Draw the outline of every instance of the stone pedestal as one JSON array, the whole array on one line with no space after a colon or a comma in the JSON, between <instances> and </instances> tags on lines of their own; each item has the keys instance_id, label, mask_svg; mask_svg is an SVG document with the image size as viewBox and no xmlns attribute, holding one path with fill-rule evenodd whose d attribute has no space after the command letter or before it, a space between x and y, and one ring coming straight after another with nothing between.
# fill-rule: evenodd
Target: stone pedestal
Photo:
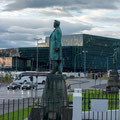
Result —
<instances>
[{"instance_id":1,"label":"stone pedestal","mask_svg":"<svg viewBox=\"0 0 120 120\"><path fill-rule=\"evenodd\" d=\"M40 106L35 106L37 107L32 108L30 116L30 120L72 120L72 108L70 107L68 107L67 88L66 90L65 80L64 77L60 74L49 74L47 77L44 90L43 89L43 94Z\"/></svg>"},{"instance_id":2,"label":"stone pedestal","mask_svg":"<svg viewBox=\"0 0 120 120\"><path fill-rule=\"evenodd\" d=\"M33 108L32 107L31 113L29 119L30 120L50 120L47 118L43 118L44 110L44 108L37 106ZM62 110L61 115L61 116L60 120L72 120L72 116L73 108L69 106L70 107L65 107L61 108L61 112ZM53 120L53 119L52 118L52 120Z\"/></svg>"},{"instance_id":3,"label":"stone pedestal","mask_svg":"<svg viewBox=\"0 0 120 120\"><path fill-rule=\"evenodd\" d=\"M106 88L107 92L114 93L118 93L120 88L120 82L119 75L117 71L115 72L111 71L110 74L110 75L107 86Z\"/></svg>"},{"instance_id":4,"label":"stone pedestal","mask_svg":"<svg viewBox=\"0 0 120 120\"><path fill-rule=\"evenodd\" d=\"M61 74L49 74L47 77L45 87L43 93L41 106L44 108L43 120L61 120L62 109L63 107L67 107L68 105L67 91L64 78Z\"/></svg>"}]
</instances>

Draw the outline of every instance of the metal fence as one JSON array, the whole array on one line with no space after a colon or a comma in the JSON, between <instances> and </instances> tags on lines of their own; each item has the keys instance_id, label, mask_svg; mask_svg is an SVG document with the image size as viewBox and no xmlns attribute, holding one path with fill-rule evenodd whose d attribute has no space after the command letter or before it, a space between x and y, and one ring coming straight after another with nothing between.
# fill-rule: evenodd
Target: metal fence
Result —
<instances>
[{"instance_id":1,"label":"metal fence","mask_svg":"<svg viewBox=\"0 0 120 120\"><path fill-rule=\"evenodd\" d=\"M55 103L52 102L54 101L50 101L48 100L49 107L47 109L44 107L42 107L40 103L41 103L41 98L27 98L23 99L11 99L7 100L1 99L0 102L0 120L51 120L47 118L49 117L48 116L53 118L56 117L57 117L57 120L72 120L72 106L71 109L68 109L68 107L64 107L58 109L60 110L56 110L58 111L60 115L59 115L55 113L56 109L55 111L56 106L55 108ZM46 111L51 111L48 113L50 113L46 118L45 114L46 116ZM51 104L53 104L52 112L51 110ZM58 102L60 101L56 101L56 103ZM61 119L61 115L62 113L62 117ZM63 102L65 102L64 100Z\"/></svg>"},{"instance_id":2,"label":"metal fence","mask_svg":"<svg viewBox=\"0 0 120 120\"><path fill-rule=\"evenodd\" d=\"M41 99L39 98L26 98L24 99L12 99L4 100L4 99L2 100L1 98L0 103L0 120L23 120L27 118L28 119L29 119L30 113L32 108L34 108L34 106L39 105Z\"/></svg>"},{"instance_id":3,"label":"metal fence","mask_svg":"<svg viewBox=\"0 0 120 120\"><path fill-rule=\"evenodd\" d=\"M117 93L109 93L104 90L99 89L99 90L96 89L92 90L88 89L90 90L83 90L82 93L82 103L81 101L82 107L82 112L81 117L82 115L82 120L119 120L119 94ZM41 120L40 117L43 117L44 108L40 109L41 107L40 102L41 104L41 98L26 98L24 99L10 99L8 100L0 99L0 120ZM108 110L105 112L93 111L92 108L91 102L93 99L96 100L108 100ZM63 107L60 112L63 114L64 118L61 119L64 120L72 120L72 103L70 108L70 106L69 106L65 108ZM31 110L33 113L37 113L35 115L31 114ZM53 116L55 115L53 111ZM44 120L48 120L47 118ZM35 108L37 109L32 109ZM40 111L42 110L43 112ZM60 118L59 120L61 120ZM102 107L102 104L101 105ZM37 117L34 117L35 116Z\"/></svg>"}]
</instances>

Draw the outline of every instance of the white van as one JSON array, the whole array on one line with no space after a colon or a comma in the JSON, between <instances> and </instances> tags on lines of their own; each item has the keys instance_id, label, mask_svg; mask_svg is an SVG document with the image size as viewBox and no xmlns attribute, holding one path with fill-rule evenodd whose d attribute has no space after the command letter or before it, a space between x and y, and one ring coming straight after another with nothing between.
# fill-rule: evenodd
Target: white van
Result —
<instances>
[{"instance_id":1,"label":"white van","mask_svg":"<svg viewBox=\"0 0 120 120\"><path fill-rule=\"evenodd\" d=\"M28 75L24 76L22 75L26 72L17 72L13 74L14 80L16 82L20 82L18 83L23 84L25 82L32 82L30 80L30 76L26 76ZM33 76L33 83L36 83L38 80L38 84L44 84L46 80L46 76L38 76L38 79L36 79L36 76ZM37 80L37 81L36 82L36 80Z\"/></svg>"},{"instance_id":2,"label":"white van","mask_svg":"<svg viewBox=\"0 0 120 120\"><path fill-rule=\"evenodd\" d=\"M33 83L37 83L36 82L39 84L44 84L46 80L46 76L38 76L38 83L36 77L37 76L33 76ZM24 77L20 77L22 78L15 81L16 82L20 82L18 83L23 84L25 82L32 82L30 80L30 76L22 76Z\"/></svg>"}]
</instances>

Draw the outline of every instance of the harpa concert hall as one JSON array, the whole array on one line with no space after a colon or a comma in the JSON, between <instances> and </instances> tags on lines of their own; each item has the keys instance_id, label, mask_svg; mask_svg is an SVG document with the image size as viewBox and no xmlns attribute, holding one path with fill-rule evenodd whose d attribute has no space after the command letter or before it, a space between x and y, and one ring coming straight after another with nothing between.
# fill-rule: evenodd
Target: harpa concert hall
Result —
<instances>
[{"instance_id":1,"label":"harpa concert hall","mask_svg":"<svg viewBox=\"0 0 120 120\"><path fill-rule=\"evenodd\" d=\"M71 35L64 35L62 38L62 44L63 50L62 48L63 56L63 71L73 71L77 72L82 71L86 72L87 71L106 71L113 68L113 56L114 50L116 47L118 52L117 65L118 70L120 67L119 53L120 39L117 39L99 36L84 34L73 34ZM30 47L5 49L1 49L0 52L0 69L3 70L8 70L27 71L35 71L36 69L37 61L38 63L38 70L41 71L46 71L50 70L51 66L51 64L49 60L49 37L46 37L45 42L46 43L41 43L36 46L38 47Z\"/></svg>"}]
</instances>

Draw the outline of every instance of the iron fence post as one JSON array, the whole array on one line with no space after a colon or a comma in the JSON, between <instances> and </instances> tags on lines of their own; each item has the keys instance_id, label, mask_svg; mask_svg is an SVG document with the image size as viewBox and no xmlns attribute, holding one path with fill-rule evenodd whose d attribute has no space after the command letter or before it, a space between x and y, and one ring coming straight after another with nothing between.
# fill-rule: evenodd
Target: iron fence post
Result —
<instances>
[{"instance_id":1,"label":"iron fence post","mask_svg":"<svg viewBox=\"0 0 120 120\"><path fill-rule=\"evenodd\" d=\"M19 98L18 100L18 120L19 120Z\"/></svg>"},{"instance_id":2,"label":"iron fence post","mask_svg":"<svg viewBox=\"0 0 120 120\"><path fill-rule=\"evenodd\" d=\"M3 120L4 120L4 110L5 104L5 100L3 100Z\"/></svg>"},{"instance_id":3,"label":"iron fence post","mask_svg":"<svg viewBox=\"0 0 120 120\"><path fill-rule=\"evenodd\" d=\"M24 99L23 97L23 111L22 115L23 115L22 117L23 119L24 120Z\"/></svg>"},{"instance_id":4,"label":"iron fence post","mask_svg":"<svg viewBox=\"0 0 120 120\"><path fill-rule=\"evenodd\" d=\"M14 98L13 100L13 120L14 120Z\"/></svg>"},{"instance_id":5,"label":"iron fence post","mask_svg":"<svg viewBox=\"0 0 120 120\"><path fill-rule=\"evenodd\" d=\"M120 120L120 89L119 91L119 120Z\"/></svg>"},{"instance_id":6,"label":"iron fence post","mask_svg":"<svg viewBox=\"0 0 120 120\"><path fill-rule=\"evenodd\" d=\"M29 120L29 97L28 99L28 120Z\"/></svg>"},{"instance_id":7,"label":"iron fence post","mask_svg":"<svg viewBox=\"0 0 120 120\"><path fill-rule=\"evenodd\" d=\"M8 98L8 120L9 120L9 104L10 100Z\"/></svg>"}]
</instances>

